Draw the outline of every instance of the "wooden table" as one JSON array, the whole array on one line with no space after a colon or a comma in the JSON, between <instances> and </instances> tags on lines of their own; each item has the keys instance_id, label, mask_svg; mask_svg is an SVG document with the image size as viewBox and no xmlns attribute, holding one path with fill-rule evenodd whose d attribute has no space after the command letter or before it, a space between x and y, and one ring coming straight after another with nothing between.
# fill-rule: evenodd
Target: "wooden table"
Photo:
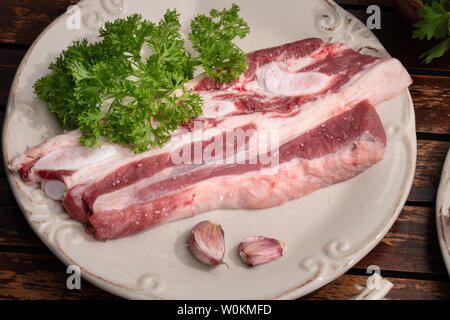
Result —
<instances>
[{"instance_id":1,"label":"wooden table","mask_svg":"<svg viewBox=\"0 0 450 320\"><path fill-rule=\"evenodd\" d=\"M391 299L450 299L450 281L443 262L437 240L435 221L435 197L443 162L450 144L450 53L428 65L421 65L417 57L429 47L431 43L411 39L411 29L402 22L388 0L338 0L341 5L363 21L367 20L366 7L371 4L380 4L382 11L382 30L374 30L377 36L391 54L401 60L413 77L414 83L410 88L415 107L418 145L417 168L413 186L405 206L394 226L377 247L345 275L306 297L306 299L346 299L358 293L355 284L365 286L367 277L366 268L370 265L379 265L382 275L394 283L394 288L387 297ZM84 281L82 290L67 290L66 285L66 268L45 246L35 235L23 217L9 188L2 165L0 171L0 298L7 299L115 299L112 295ZM0 0L0 95L1 117L6 106L8 94L15 71L31 43L52 20L64 12L69 5L78 2L73 0Z\"/></svg>"}]
</instances>

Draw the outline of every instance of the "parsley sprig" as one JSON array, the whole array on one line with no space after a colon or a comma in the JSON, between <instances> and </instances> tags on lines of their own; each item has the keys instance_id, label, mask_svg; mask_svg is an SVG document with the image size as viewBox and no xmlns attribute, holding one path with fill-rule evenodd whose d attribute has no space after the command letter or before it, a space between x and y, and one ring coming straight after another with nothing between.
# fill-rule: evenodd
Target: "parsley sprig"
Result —
<instances>
[{"instance_id":1,"label":"parsley sprig","mask_svg":"<svg viewBox=\"0 0 450 320\"><path fill-rule=\"evenodd\" d=\"M218 83L234 81L242 72L246 71L246 54L237 46L232 42L236 37L243 38L249 33L249 28L247 24L239 15L239 7L233 4L230 10L219 11L214 9L210 11L210 16L199 15L191 21L191 32L189 36L195 50L200 53L200 61L207 75L215 78Z\"/></svg>"},{"instance_id":2,"label":"parsley sprig","mask_svg":"<svg viewBox=\"0 0 450 320\"><path fill-rule=\"evenodd\" d=\"M100 144L100 137L106 137L109 142L132 147L136 153L145 151L151 146L162 146L181 123L201 115L203 100L198 94L185 88L184 84L192 78L196 67L201 65L207 73L219 83L235 80L246 68L246 54L232 42L236 37L244 37L248 32L248 26L238 14L239 9L234 3L230 10L212 10L209 17L202 15L193 19L191 27L193 31L189 36L199 56L194 56L186 50L184 41L180 32L179 14L174 10L167 10L158 24L143 19L138 13L112 22L107 22L99 32L100 41L90 44L86 39L76 41L64 51L60 55L49 67L51 73L35 82L34 86L35 92L39 98L48 104L49 110L57 116L65 129L78 129L82 131L81 144L92 147ZM197 32L206 33L216 41L206 41ZM144 52L149 52L148 57L144 57Z\"/></svg>"},{"instance_id":3,"label":"parsley sprig","mask_svg":"<svg viewBox=\"0 0 450 320\"><path fill-rule=\"evenodd\" d=\"M413 25L417 28L413 33L413 38L417 38L421 40L425 39L429 40L434 39L443 40L429 50L422 54L420 57L426 63L430 63L433 59L441 57L450 47L450 12L444 7L448 0L441 0L439 1L429 0L424 2L423 7L418 9L420 21Z\"/></svg>"}]
</instances>

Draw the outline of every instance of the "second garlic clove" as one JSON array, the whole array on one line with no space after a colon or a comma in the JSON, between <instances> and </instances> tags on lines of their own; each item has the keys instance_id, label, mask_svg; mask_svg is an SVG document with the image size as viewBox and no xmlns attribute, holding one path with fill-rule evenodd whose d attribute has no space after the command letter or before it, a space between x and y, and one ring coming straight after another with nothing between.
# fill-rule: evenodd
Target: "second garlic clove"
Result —
<instances>
[{"instance_id":1,"label":"second garlic clove","mask_svg":"<svg viewBox=\"0 0 450 320\"><path fill-rule=\"evenodd\" d=\"M238 250L243 262L249 266L255 266L273 261L273 260L277 259L283 255L286 249L285 243L276 239L259 236L254 236L246 239L239 244Z\"/></svg>"}]
</instances>

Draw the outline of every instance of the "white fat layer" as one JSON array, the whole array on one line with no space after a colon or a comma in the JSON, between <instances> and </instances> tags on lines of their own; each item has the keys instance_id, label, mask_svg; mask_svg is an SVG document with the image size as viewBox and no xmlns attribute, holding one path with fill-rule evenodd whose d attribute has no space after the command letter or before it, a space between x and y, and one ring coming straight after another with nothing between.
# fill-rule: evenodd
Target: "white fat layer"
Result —
<instances>
[{"instance_id":1,"label":"white fat layer","mask_svg":"<svg viewBox=\"0 0 450 320\"><path fill-rule=\"evenodd\" d=\"M60 149L52 152L44 156L34 165L33 170L35 171L48 170L52 170L56 171L61 170L77 170L79 169L106 159L114 155L116 151L114 147L110 145L104 144L101 148L97 147L93 148L89 148L82 146L73 147Z\"/></svg>"},{"instance_id":2,"label":"white fat layer","mask_svg":"<svg viewBox=\"0 0 450 320\"><path fill-rule=\"evenodd\" d=\"M311 95L320 92L328 86L332 77L316 72L307 72L293 73L288 71L277 63L271 63L264 66L260 72L261 72L258 78L261 88L265 91L267 91L274 95L290 96Z\"/></svg>"},{"instance_id":3,"label":"white fat layer","mask_svg":"<svg viewBox=\"0 0 450 320\"><path fill-rule=\"evenodd\" d=\"M60 200L62 199L65 192L66 188L64 183L58 180L47 180L43 182L43 189L46 195L50 198L54 200Z\"/></svg>"},{"instance_id":4,"label":"white fat layer","mask_svg":"<svg viewBox=\"0 0 450 320\"><path fill-rule=\"evenodd\" d=\"M133 197L137 192L162 180L172 178L175 184L177 177L184 175L189 175L194 174L197 170L217 167L213 164L194 166L190 165L168 168L149 178L143 179L133 184L115 191L99 196L94 203L93 211L123 210L132 205L157 199L163 196L179 192L181 190L167 190L163 189L153 192L143 199ZM362 141L372 144L380 144L379 150L381 159L384 151L384 146L370 134L365 131L360 137L340 148L337 152L328 154L318 158L309 160L305 159L295 158L289 161L269 167L254 171L250 171L238 174L241 177L270 176L278 174L280 170L288 168L300 162L308 163L311 168L323 166L323 162L338 156L352 153L354 149L354 144ZM213 177L196 183L193 185L206 184L210 183L213 184L217 181L235 177L235 175L227 175Z\"/></svg>"}]
</instances>

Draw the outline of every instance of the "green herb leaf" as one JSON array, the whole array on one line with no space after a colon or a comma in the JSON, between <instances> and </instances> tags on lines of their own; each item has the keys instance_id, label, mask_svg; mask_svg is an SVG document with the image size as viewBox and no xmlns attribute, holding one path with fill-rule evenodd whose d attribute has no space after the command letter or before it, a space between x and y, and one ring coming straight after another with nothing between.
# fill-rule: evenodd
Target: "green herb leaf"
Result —
<instances>
[{"instance_id":1,"label":"green herb leaf","mask_svg":"<svg viewBox=\"0 0 450 320\"><path fill-rule=\"evenodd\" d=\"M196 17L194 25L195 32L208 30L210 36L215 37L213 42L199 46L196 41L195 46L200 54L200 58L193 57L185 48L185 44L180 32L179 14L174 10L167 10L162 19L157 24L143 19L138 13L106 24L99 32L100 42L90 43L85 39L76 41L61 54L49 67L51 73L35 82L34 89L38 97L48 104L50 111L56 115L66 129L80 129L83 133L79 140L82 144L92 147L100 144L100 137L106 137L109 142L133 147L134 152L143 152L150 146L161 146L170 139L171 134L183 123L202 114L203 99L196 93L183 87L193 76L195 67L202 61L210 75L221 81L228 81L234 79L245 70L245 54L231 42L236 36L243 37L248 33L248 27L238 15L239 8L234 4L231 9L222 11L211 11L212 18L217 18L219 22L213 22L211 18ZM198 42L202 40L197 36L192 37ZM213 67L220 72L210 72ZM214 41L222 42L217 46Z\"/></svg>"},{"instance_id":2,"label":"green herb leaf","mask_svg":"<svg viewBox=\"0 0 450 320\"><path fill-rule=\"evenodd\" d=\"M421 20L413 26L419 28L413 32L413 38L423 39L425 38L429 40L433 38L440 39L444 38L450 34L450 12L447 11L444 6L445 1L438 2L434 1L429 5L424 5L422 8L418 9L418 13Z\"/></svg>"},{"instance_id":3,"label":"green herb leaf","mask_svg":"<svg viewBox=\"0 0 450 320\"><path fill-rule=\"evenodd\" d=\"M224 9L220 11L214 9L210 11L210 16L200 15L193 19L191 23L191 32L188 37L192 41L193 47L200 55L199 59L206 73L210 76L216 79L217 83L230 82L236 79L247 68L246 55L241 49L232 42L236 38L244 38L249 32L249 27L245 21L240 17L238 13L240 9L235 3L229 10Z\"/></svg>"},{"instance_id":4,"label":"green herb leaf","mask_svg":"<svg viewBox=\"0 0 450 320\"><path fill-rule=\"evenodd\" d=\"M450 38L446 38L448 39L442 41L424 53L420 56L420 59L423 59L423 62L429 64L433 59L437 58L442 57L447 50L450 49Z\"/></svg>"},{"instance_id":5,"label":"green herb leaf","mask_svg":"<svg viewBox=\"0 0 450 320\"><path fill-rule=\"evenodd\" d=\"M85 39L68 47L50 67L53 73L38 80L34 86L37 96L48 104L50 109L62 122L64 128L71 129L79 128L82 132L81 143L88 146L100 145L99 138L104 135L110 142L133 146L134 152L142 152L150 146L160 146L168 140L171 132L177 129L181 122L185 122L191 117L195 117L201 114L201 99L197 94L184 91L180 97L175 96L174 92L193 76L194 64L190 55L185 49L183 40L179 32L180 26L177 12L168 10L158 25L145 20L137 14L105 24L99 33L102 41L91 44ZM151 54L147 60L143 61L141 53L146 44Z\"/></svg>"},{"instance_id":6,"label":"green herb leaf","mask_svg":"<svg viewBox=\"0 0 450 320\"><path fill-rule=\"evenodd\" d=\"M424 1L424 6L417 11L421 20L414 25L417 29L413 31L413 37L422 40L426 38L427 40L434 39L445 39L423 54L420 57L423 63L429 63L434 59L443 56L445 52L449 49L450 23L450 13L444 6L447 2L447 0L436 1L432 0Z\"/></svg>"}]
</instances>

